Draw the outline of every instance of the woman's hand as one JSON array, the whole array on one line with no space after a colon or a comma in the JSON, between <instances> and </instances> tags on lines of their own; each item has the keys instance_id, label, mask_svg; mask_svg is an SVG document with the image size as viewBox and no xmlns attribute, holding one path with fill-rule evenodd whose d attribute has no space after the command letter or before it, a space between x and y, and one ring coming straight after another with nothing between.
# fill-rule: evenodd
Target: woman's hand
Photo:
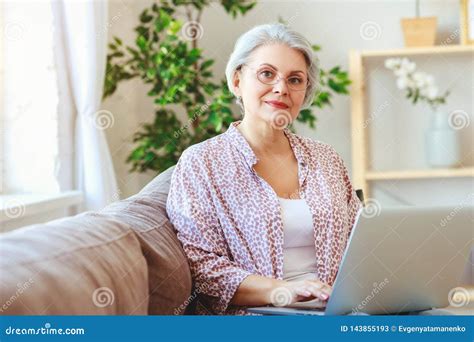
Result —
<instances>
[{"instance_id":1,"label":"woman's hand","mask_svg":"<svg viewBox=\"0 0 474 342\"><path fill-rule=\"evenodd\" d=\"M275 306L284 306L299 302L312 300L316 298L326 301L332 293L332 287L324 283L317 280L287 281L258 275L249 275L242 281L230 302L234 305L251 306L258 306L272 304Z\"/></svg>"},{"instance_id":2,"label":"woman's hand","mask_svg":"<svg viewBox=\"0 0 474 342\"><path fill-rule=\"evenodd\" d=\"M332 287L318 280L305 280L301 281L290 282L286 281L277 285L277 286L273 288L270 295L271 299L271 303L275 306L286 306L298 302L311 300L316 298L324 301L328 300L332 292Z\"/></svg>"}]
</instances>

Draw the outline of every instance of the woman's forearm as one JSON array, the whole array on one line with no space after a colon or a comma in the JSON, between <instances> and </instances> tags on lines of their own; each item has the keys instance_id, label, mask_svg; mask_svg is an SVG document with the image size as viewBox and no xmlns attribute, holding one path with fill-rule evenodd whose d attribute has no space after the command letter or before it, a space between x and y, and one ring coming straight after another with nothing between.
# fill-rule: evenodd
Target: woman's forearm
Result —
<instances>
[{"instance_id":1,"label":"woman's forearm","mask_svg":"<svg viewBox=\"0 0 474 342\"><path fill-rule=\"evenodd\" d=\"M256 305L254 306L271 304L271 294L274 289L281 286L286 283L285 281L266 277L258 275L250 275L243 280L233 297L230 304L237 305Z\"/></svg>"}]
</instances>

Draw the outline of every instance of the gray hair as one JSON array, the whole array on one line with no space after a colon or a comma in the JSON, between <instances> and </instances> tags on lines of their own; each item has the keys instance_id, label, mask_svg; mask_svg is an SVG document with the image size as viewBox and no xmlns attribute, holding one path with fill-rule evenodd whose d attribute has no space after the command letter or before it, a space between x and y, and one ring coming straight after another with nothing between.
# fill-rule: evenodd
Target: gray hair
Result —
<instances>
[{"instance_id":1,"label":"gray hair","mask_svg":"<svg viewBox=\"0 0 474 342\"><path fill-rule=\"evenodd\" d=\"M240 98L235 95L233 84L233 79L234 75L241 67L241 66L249 61L251 53L259 47L265 45L279 43L298 50L303 54L307 65L309 86L306 90L304 101L301 109L305 109L310 107L312 103L319 86L319 61L313 51L312 46L308 40L299 33L280 23L273 23L256 26L239 37L236 43L233 51L227 63L225 73L229 90L237 99L236 103L243 109L243 104Z\"/></svg>"}]
</instances>

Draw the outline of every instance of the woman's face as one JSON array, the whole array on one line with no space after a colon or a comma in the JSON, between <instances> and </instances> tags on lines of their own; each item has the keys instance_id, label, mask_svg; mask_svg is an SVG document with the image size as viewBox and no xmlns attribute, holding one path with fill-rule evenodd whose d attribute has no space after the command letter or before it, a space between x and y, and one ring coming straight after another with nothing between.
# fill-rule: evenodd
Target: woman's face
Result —
<instances>
[{"instance_id":1,"label":"woman's face","mask_svg":"<svg viewBox=\"0 0 474 342\"><path fill-rule=\"evenodd\" d=\"M307 66L303 55L300 51L291 48L283 44L274 44L272 45L265 45L258 48L251 54L250 61L242 66L241 72L236 72L234 78L234 90L237 96L241 96L244 105L245 115L253 119L262 120L269 123L275 128L283 128L296 119L304 100L306 90L294 90L288 87L289 82L296 83L307 78ZM272 78L277 79L282 76L276 84L271 85L261 82L257 77L258 73L263 80Z\"/></svg>"}]
</instances>

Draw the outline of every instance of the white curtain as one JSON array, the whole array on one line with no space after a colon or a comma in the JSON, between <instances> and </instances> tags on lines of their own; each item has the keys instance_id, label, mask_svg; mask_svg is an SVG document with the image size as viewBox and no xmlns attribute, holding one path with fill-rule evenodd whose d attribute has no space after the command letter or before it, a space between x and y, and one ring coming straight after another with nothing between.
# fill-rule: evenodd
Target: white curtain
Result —
<instances>
[{"instance_id":1,"label":"white curtain","mask_svg":"<svg viewBox=\"0 0 474 342\"><path fill-rule=\"evenodd\" d=\"M104 130L113 125L113 117L111 113L100 108L105 73L107 40L107 1L76 1L61 0L53 2L53 12L55 32L55 54L60 86L59 105L59 153L57 175L61 190L79 189L84 193L84 204L79 210L99 210L112 201L117 200L119 194L113 165Z\"/></svg>"}]
</instances>

